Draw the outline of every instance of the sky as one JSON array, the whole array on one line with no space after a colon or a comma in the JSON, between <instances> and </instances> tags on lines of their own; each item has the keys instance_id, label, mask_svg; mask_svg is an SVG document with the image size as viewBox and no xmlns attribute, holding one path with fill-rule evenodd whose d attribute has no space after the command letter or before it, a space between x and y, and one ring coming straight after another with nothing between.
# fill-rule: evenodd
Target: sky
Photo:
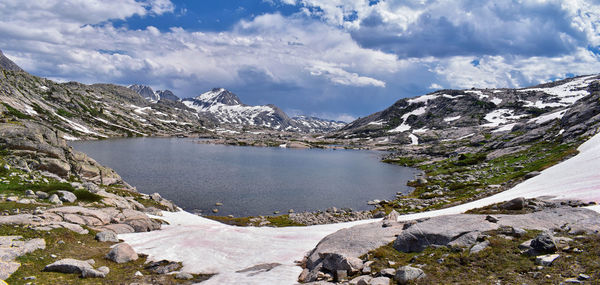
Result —
<instances>
[{"instance_id":1,"label":"sky","mask_svg":"<svg viewBox=\"0 0 600 285\"><path fill-rule=\"evenodd\" d=\"M77 81L85 83L146 84L157 90L168 89L181 98L194 97L214 87L226 88L237 94L245 104L275 104L291 115L302 114L347 121L382 110L401 98L412 97L447 88L460 89L466 88L525 87L552 80L600 72L600 0L254 0L182 1L178 0L0 0L0 49L21 67L33 74L59 81Z\"/></svg>"}]
</instances>

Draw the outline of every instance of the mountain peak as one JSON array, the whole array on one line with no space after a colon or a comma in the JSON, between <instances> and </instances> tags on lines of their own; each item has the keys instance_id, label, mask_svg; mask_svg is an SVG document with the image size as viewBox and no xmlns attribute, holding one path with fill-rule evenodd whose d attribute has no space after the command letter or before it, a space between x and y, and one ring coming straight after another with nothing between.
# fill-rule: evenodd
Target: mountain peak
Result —
<instances>
[{"instance_id":1,"label":"mountain peak","mask_svg":"<svg viewBox=\"0 0 600 285\"><path fill-rule=\"evenodd\" d=\"M25 71L22 69L16 64L11 60L4 55L0 49L0 69L8 70L13 71Z\"/></svg>"},{"instance_id":2,"label":"mountain peak","mask_svg":"<svg viewBox=\"0 0 600 285\"><path fill-rule=\"evenodd\" d=\"M221 103L221 104L233 106L234 105L243 105L241 101L238 96L228 90L224 88L213 88L213 89L198 96L194 99L210 104Z\"/></svg>"}]
</instances>

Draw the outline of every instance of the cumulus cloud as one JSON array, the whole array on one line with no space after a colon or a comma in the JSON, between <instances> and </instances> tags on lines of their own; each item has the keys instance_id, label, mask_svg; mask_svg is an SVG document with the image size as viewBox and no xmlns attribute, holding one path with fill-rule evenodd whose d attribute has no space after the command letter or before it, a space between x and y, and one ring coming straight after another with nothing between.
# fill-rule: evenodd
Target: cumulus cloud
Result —
<instances>
[{"instance_id":1,"label":"cumulus cloud","mask_svg":"<svg viewBox=\"0 0 600 285\"><path fill-rule=\"evenodd\" d=\"M437 88L508 87L524 86L572 74L600 73L600 5L595 1L528 0L503 2L462 0L454 1L428 0L262 0L275 6L297 5L300 12L286 16L276 13L264 14L243 20L224 31L199 31L178 27L168 28L150 25L137 29L127 28L127 20L133 16L150 18L182 10L168 0L57 0L35 1L4 0L0 2L0 48L25 69L36 74L60 80L75 80L85 82L141 83L174 90L179 96L193 96L215 86L223 86L238 92L246 103L275 103L286 109L302 109L307 113L318 113L330 118L362 116L382 109L402 97L419 95ZM121 26L112 25L115 19L126 23Z\"/></svg>"}]
</instances>

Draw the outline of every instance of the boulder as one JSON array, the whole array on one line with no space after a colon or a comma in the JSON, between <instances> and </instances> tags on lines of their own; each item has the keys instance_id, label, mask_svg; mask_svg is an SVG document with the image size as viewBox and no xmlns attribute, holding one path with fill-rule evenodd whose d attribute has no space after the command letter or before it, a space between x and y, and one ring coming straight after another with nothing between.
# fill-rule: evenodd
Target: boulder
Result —
<instances>
[{"instance_id":1,"label":"boulder","mask_svg":"<svg viewBox=\"0 0 600 285\"><path fill-rule=\"evenodd\" d=\"M544 266L548 266L552 265L553 261L556 260L559 256L559 254L551 254L547 255L543 255L536 257L536 261L535 259L536 264L538 264Z\"/></svg>"},{"instance_id":2,"label":"boulder","mask_svg":"<svg viewBox=\"0 0 600 285\"><path fill-rule=\"evenodd\" d=\"M393 225L397 223L398 217L400 216L398 212L394 210L392 210L383 220L383 227L388 227Z\"/></svg>"},{"instance_id":3,"label":"boulder","mask_svg":"<svg viewBox=\"0 0 600 285\"><path fill-rule=\"evenodd\" d=\"M425 277L426 275L423 271L423 270L409 266L403 266L399 268L398 268L396 272L396 274L394 278L398 283L399 284L408 284L409 281L420 279Z\"/></svg>"},{"instance_id":4,"label":"boulder","mask_svg":"<svg viewBox=\"0 0 600 285\"><path fill-rule=\"evenodd\" d=\"M49 197L48 193L42 191L39 191L35 192L36 196L40 199L47 199Z\"/></svg>"},{"instance_id":5,"label":"boulder","mask_svg":"<svg viewBox=\"0 0 600 285\"><path fill-rule=\"evenodd\" d=\"M470 253L473 254L477 253L489 247L490 243L488 240L475 244L470 250Z\"/></svg>"},{"instance_id":6,"label":"boulder","mask_svg":"<svg viewBox=\"0 0 600 285\"><path fill-rule=\"evenodd\" d=\"M120 243L113 247L110 251L106 256L106 258L117 263L124 263L139 259L138 258L138 255L130 245L126 243Z\"/></svg>"},{"instance_id":7,"label":"boulder","mask_svg":"<svg viewBox=\"0 0 600 285\"><path fill-rule=\"evenodd\" d=\"M346 257L342 255L335 253L324 253L321 254L323 261L323 267L331 272L335 272L339 270L345 270L343 271L354 273L359 271L363 267L363 263L361 259L354 257Z\"/></svg>"},{"instance_id":8,"label":"boulder","mask_svg":"<svg viewBox=\"0 0 600 285\"><path fill-rule=\"evenodd\" d=\"M159 274L166 274L177 270L181 268L181 264L176 262L165 260L160 260L162 261L152 262L145 266L146 269L152 272Z\"/></svg>"},{"instance_id":9,"label":"boulder","mask_svg":"<svg viewBox=\"0 0 600 285\"><path fill-rule=\"evenodd\" d=\"M84 268L81 272L81 277L84 278L105 278L107 273L105 273L99 270L87 268Z\"/></svg>"},{"instance_id":10,"label":"boulder","mask_svg":"<svg viewBox=\"0 0 600 285\"><path fill-rule=\"evenodd\" d=\"M396 272L397 271L393 268L385 268L380 271L380 275L382 276L389 277L394 277Z\"/></svg>"},{"instance_id":11,"label":"boulder","mask_svg":"<svg viewBox=\"0 0 600 285\"><path fill-rule=\"evenodd\" d=\"M556 243L553 235L549 232L543 232L534 238L531 242L531 248L538 252L543 253L552 253L556 251L557 249Z\"/></svg>"},{"instance_id":12,"label":"boulder","mask_svg":"<svg viewBox=\"0 0 600 285\"><path fill-rule=\"evenodd\" d=\"M68 258L66 259L62 259L50 264L45 266L44 271L52 272L69 273L81 273L85 270L94 270L92 266L88 262L80 260Z\"/></svg>"},{"instance_id":13,"label":"boulder","mask_svg":"<svg viewBox=\"0 0 600 285\"><path fill-rule=\"evenodd\" d=\"M522 197L517 197L519 198L515 198L500 205L501 210L502 209L509 210L521 210L525 207L526 203L524 198Z\"/></svg>"},{"instance_id":14,"label":"boulder","mask_svg":"<svg viewBox=\"0 0 600 285\"><path fill-rule=\"evenodd\" d=\"M119 242L119 240L116 233L112 231L101 231L103 232L98 232L94 238L100 242Z\"/></svg>"},{"instance_id":15,"label":"boulder","mask_svg":"<svg viewBox=\"0 0 600 285\"><path fill-rule=\"evenodd\" d=\"M50 203L61 205L62 205L62 202L58 196L59 195L53 194L48 198L48 199Z\"/></svg>"},{"instance_id":16,"label":"boulder","mask_svg":"<svg viewBox=\"0 0 600 285\"><path fill-rule=\"evenodd\" d=\"M58 192L60 196L60 200L64 202L74 203L77 199L77 197L72 192L61 190L60 190L56 192Z\"/></svg>"},{"instance_id":17,"label":"boulder","mask_svg":"<svg viewBox=\"0 0 600 285\"><path fill-rule=\"evenodd\" d=\"M370 280L369 285L389 285L390 283L390 278L386 277L377 277Z\"/></svg>"}]
</instances>

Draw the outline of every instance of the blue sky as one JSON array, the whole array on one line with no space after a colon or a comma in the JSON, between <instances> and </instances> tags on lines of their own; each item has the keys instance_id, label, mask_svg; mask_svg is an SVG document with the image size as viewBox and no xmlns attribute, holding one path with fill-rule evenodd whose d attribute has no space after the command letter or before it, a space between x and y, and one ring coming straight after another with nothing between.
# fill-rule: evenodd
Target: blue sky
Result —
<instances>
[{"instance_id":1,"label":"blue sky","mask_svg":"<svg viewBox=\"0 0 600 285\"><path fill-rule=\"evenodd\" d=\"M600 1L522 0L518 1L466 0L251 0L185 1L155 0L60 0L36 1L4 0L0 3L0 49L17 63L33 74L61 81L78 81L86 83L147 84L156 89L170 89L181 97L193 97L216 86L233 90L247 104L276 104L291 115L304 114L348 121L384 109L400 98L416 96L444 88L499 87L520 87L576 75L600 73Z\"/></svg>"}]
</instances>

